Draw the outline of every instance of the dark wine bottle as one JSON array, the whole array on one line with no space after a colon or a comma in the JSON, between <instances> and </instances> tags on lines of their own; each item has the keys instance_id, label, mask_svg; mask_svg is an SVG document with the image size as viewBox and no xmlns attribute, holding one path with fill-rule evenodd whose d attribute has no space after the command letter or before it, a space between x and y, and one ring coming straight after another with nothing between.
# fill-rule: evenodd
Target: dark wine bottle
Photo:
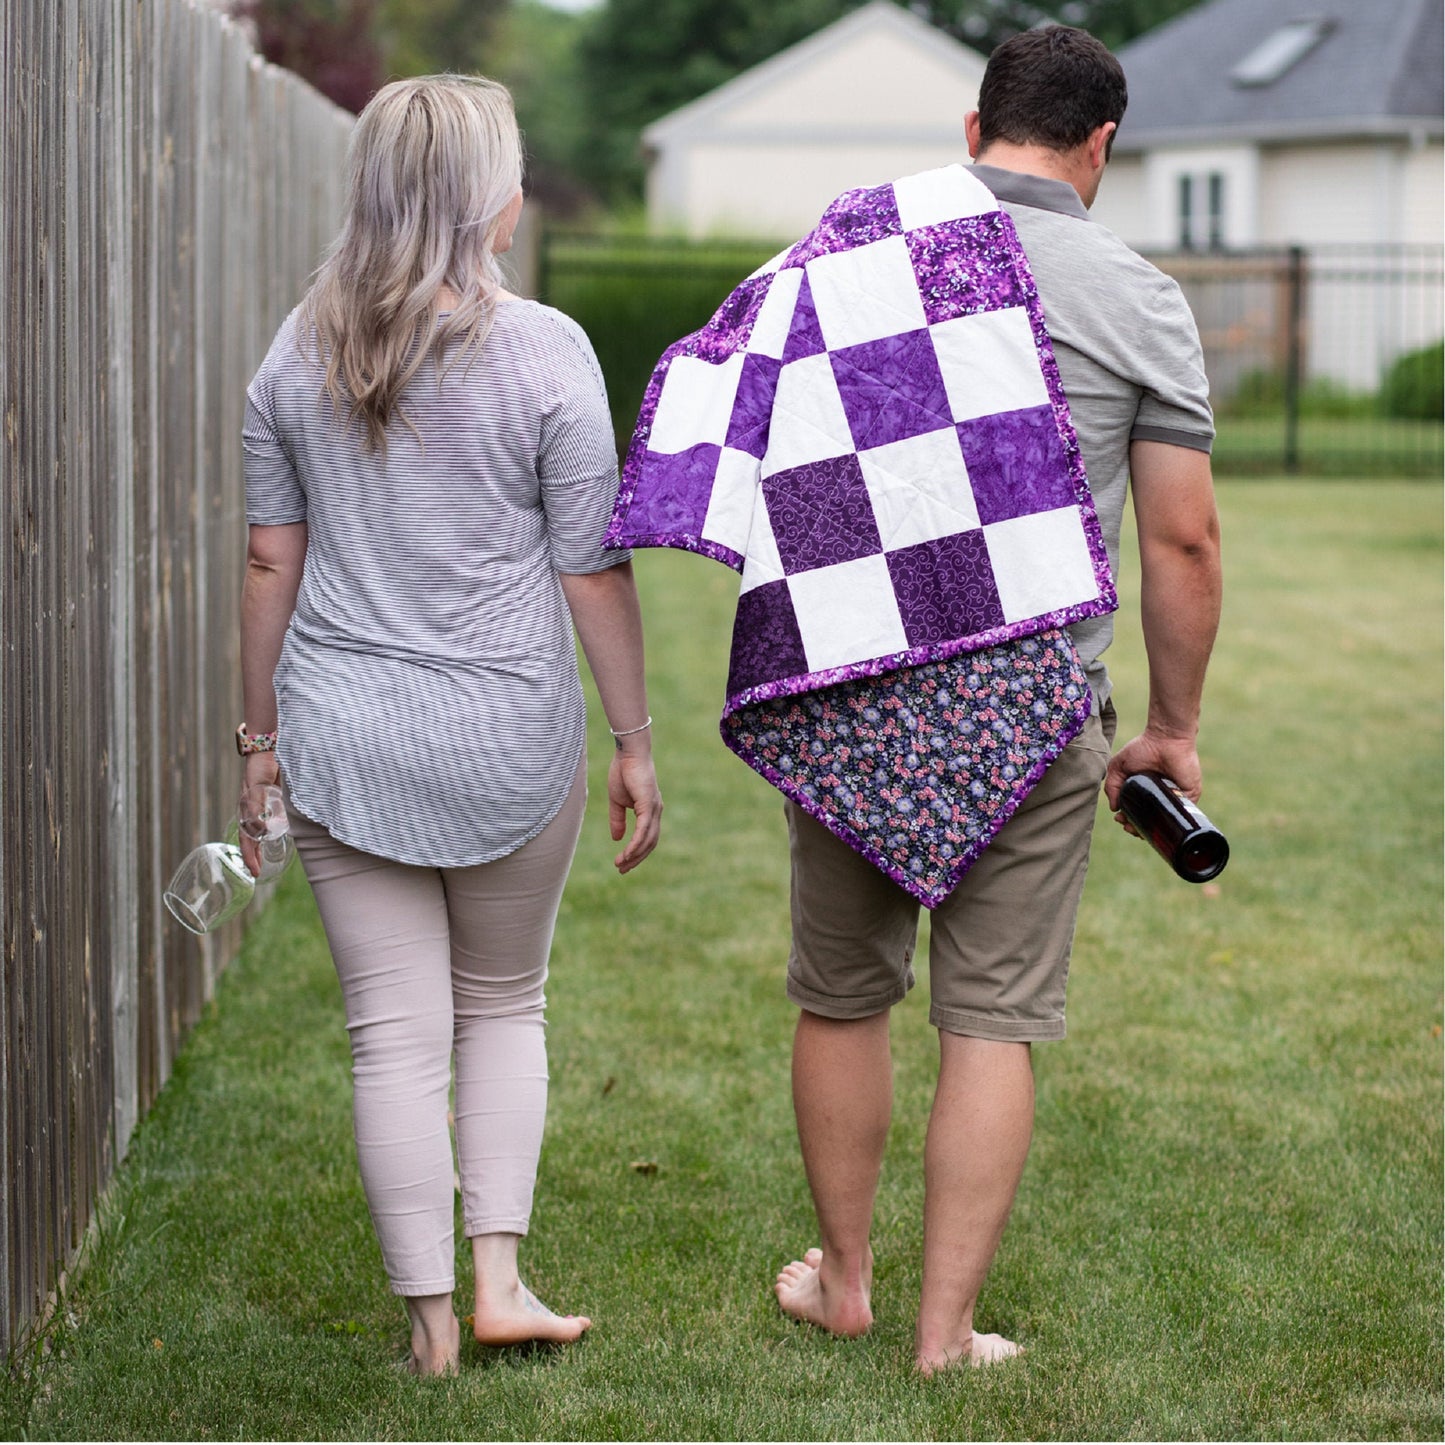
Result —
<instances>
[{"instance_id":1,"label":"dark wine bottle","mask_svg":"<svg viewBox=\"0 0 1445 1445\"><path fill-rule=\"evenodd\" d=\"M1119 808L1138 832L1154 847L1180 877L1192 883L1203 883L1220 874L1228 860L1229 848L1226 838L1172 780L1155 773L1136 773L1125 780L1120 793Z\"/></svg>"}]
</instances>

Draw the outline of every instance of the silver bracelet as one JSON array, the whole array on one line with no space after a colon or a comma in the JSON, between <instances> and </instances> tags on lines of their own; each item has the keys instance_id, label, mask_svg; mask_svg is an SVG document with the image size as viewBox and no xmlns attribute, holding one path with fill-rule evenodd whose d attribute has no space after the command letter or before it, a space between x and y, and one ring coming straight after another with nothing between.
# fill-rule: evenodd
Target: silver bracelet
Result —
<instances>
[{"instance_id":1,"label":"silver bracelet","mask_svg":"<svg viewBox=\"0 0 1445 1445\"><path fill-rule=\"evenodd\" d=\"M620 731L608 727L620 749L622 738L636 734L646 730L652 726L653 719L650 714L644 723L634 728Z\"/></svg>"}]
</instances>

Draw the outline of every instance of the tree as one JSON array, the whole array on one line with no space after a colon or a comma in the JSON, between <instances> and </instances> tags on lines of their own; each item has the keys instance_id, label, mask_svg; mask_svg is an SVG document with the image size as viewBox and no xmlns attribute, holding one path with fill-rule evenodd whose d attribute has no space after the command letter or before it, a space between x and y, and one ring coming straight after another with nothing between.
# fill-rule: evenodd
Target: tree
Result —
<instances>
[{"instance_id":1,"label":"tree","mask_svg":"<svg viewBox=\"0 0 1445 1445\"><path fill-rule=\"evenodd\" d=\"M380 0L380 31L390 76L408 76L437 73L445 71L490 74L494 71L494 52L499 26L509 8L509 0Z\"/></svg>"},{"instance_id":2,"label":"tree","mask_svg":"<svg viewBox=\"0 0 1445 1445\"><path fill-rule=\"evenodd\" d=\"M1058 22L1085 28L1113 49L1122 45L1189 8L1200 0L1062 0L1054 5L1039 0L912 0L908 7L949 33L987 54L1007 37L1039 24Z\"/></svg>"},{"instance_id":3,"label":"tree","mask_svg":"<svg viewBox=\"0 0 1445 1445\"><path fill-rule=\"evenodd\" d=\"M252 26L258 50L268 60L295 72L342 107L357 113L388 78L440 72L484 70L498 20L508 8L508 0L230 0L230 14Z\"/></svg>"},{"instance_id":4,"label":"tree","mask_svg":"<svg viewBox=\"0 0 1445 1445\"><path fill-rule=\"evenodd\" d=\"M338 105L357 113L383 81L383 56L376 36L377 0L271 0L232 0L230 14L253 27L257 49L266 59L295 72Z\"/></svg>"},{"instance_id":5,"label":"tree","mask_svg":"<svg viewBox=\"0 0 1445 1445\"><path fill-rule=\"evenodd\" d=\"M580 48L590 130L578 158L586 175L613 201L638 195L644 167L639 148L640 131L648 123L858 7L864 0L611 0L591 18ZM1056 20L1090 29L1108 45L1117 46L1199 2L1195 0L942 0L898 0L914 12L985 54L1007 37L1036 24Z\"/></svg>"},{"instance_id":6,"label":"tree","mask_svg":"<svg viewBox=\"0 0 1445 1445\"><path fill-rule=\"evenodd\" d=\"M612 200L637 195L644 167L637 147L640 130L648 122L702 94L855 8L859 0L611 0L592 19L581 45L583 84L591 126L581 157L587 175Z\"/></svg>"}]
</instances>

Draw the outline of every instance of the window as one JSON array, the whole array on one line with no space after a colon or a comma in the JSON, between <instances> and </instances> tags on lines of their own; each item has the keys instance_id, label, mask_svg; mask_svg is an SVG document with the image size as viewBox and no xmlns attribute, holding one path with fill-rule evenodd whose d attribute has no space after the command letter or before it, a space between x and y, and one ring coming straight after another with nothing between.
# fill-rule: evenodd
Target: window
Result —
<instances>
[{"instance_id":1,"label":"window","mask_svg":"<svg viewBox=\"0 0 1445 1445\"><path fill-rule=\"evenodd\" d=\"M1304 18L1294 20L1278 28L1243 58L1229 74L1235 85L1243 87L1267 86L1278 80L1314 49L1334 27L1335 21L1325 18Z\"/></svg>"},{"instance_id":2,"label":"window","mask_svg":"<svg viewBox=\"0 0 1445 1445\"><path fill-rule=\"evenodd\" d=\"M1185 250L1223 250L1226 244L1225 223L1225 175L1221 172L1214 171L1203 174L1183 173L1178 178L1178 245Z\"/></svg>"}]
</instances>

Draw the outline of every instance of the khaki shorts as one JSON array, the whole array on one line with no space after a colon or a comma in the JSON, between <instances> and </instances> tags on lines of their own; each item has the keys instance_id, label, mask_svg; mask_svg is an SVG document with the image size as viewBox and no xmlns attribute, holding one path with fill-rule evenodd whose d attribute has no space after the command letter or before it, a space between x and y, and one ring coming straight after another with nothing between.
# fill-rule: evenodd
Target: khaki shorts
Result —
<instances>
[{"instance_id":1,"label":"khaki shorts","mask_svg":"<svg viewBox=\"0 0 1445 1445\"><path fill-rule=\"evenodd\" d=\"M1065 1035L1064 1005L1071 944L1088 862L1093 822L1115 730L1114 708L1107 703L1054 763L942 905L932 911L929 956L932 1024L951 1033L1007 1042L1058 1040ZM882 1013L903 998L912 986L919 903L790 801L787 808L792 864L792 945L788 968L788 997L803 1009L828 1018L855 1019Z\"/></svg>"}]
</instances>

